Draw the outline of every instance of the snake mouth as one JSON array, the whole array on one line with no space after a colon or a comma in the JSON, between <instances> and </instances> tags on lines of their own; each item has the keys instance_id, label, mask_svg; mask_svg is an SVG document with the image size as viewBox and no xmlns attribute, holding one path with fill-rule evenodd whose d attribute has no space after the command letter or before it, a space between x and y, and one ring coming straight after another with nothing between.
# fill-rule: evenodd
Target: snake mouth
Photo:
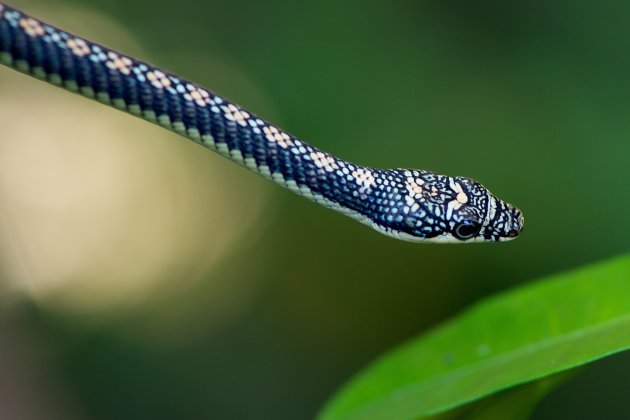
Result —
<instances>
[{"instance_id":1,"label":"snake mouth","mask_svg":"<svg viewBox=\"0 0 630 420\"><path fill-rule=\"evenodd\" d=\"M510 231L509 233L508 231L508 236L503 236L498 238L497 241L498 242L507 242L515 239L519 236L519 232L514 231ZM514 232L513 235L512 237L512 232Z\"/></svg>"},{"instance_id":2,"label":"snake mouth","mask_svg":"<svg viewBox=\"0 0 630 420\"><path fill-rule=\"evenodd\" d=\"M501 236L500 241L508 241L517 238L522 232L524 228L524 218L522 212L518 208L508 205L510 208L509 215L511 223L505 234Z\"/></svg>"}]
</instances>

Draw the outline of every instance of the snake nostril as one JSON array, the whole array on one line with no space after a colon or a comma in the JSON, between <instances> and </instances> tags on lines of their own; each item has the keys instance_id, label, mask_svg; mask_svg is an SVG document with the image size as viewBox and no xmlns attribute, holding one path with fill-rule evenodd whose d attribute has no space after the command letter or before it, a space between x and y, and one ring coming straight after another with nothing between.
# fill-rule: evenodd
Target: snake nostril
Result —
<instances>
[{"instance_id":1,"label":"snake nostril","mask_svg":"<svg viewBox=\"0 0 630 420\"><path fill-rule=\"evenodd\" d=\"M508 237L513 238L518 236L520 232L514 229L513 229L509 231L508 232Z\"/></svg>"}]
</instances>

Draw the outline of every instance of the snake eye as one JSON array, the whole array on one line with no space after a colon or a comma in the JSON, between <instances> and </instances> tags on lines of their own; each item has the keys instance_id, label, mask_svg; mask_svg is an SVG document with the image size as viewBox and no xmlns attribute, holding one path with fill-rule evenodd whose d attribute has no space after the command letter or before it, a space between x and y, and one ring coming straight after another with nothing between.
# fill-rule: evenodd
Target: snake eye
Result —
<instances>
[{"instance_id":1,"label":"snake eye","mask_svg":"<svg viewBox=\"0 0 630 420\"><path fill-rule=\"evenodd\" d=\"M469 221L464 221L456 225L453 231L454 235L457 239L464 240L469 239L478 234L480 229L480 224Z\"/></svg>"}]
</instances>

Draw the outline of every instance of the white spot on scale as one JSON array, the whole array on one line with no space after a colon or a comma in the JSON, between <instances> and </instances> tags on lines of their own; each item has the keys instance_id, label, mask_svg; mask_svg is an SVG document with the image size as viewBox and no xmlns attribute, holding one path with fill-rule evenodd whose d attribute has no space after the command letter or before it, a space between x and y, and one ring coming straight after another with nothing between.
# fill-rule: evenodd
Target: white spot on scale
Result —
<instances>
[{"instance_id":1,"label":"white spot on scale","mask_svg":"<svg viewBox=\"0 0 630 420\"><path fill-rule=\"evenodd\" d=\"M227 144L222 142L216 144L216 148L217 152L224 156L229 158L230 156L230 151Z\"/></svg>"},{"instance_id":2,"label":"white spot on scale","mask_svg":"<svg viewBox=\"0 0 630 420\"><path fill-rule=\"evenodd\" d=\"M468 202L468 196L464 193L463 189L460 184L451 180L451 186L452 188L457 194L456 200L462 204L464 204Z\"/></svg>"},{"instance_id":3,"label":"white spot on scale","mask_svg":"<svg viewBox=\"0 0 630 420\"><path fill-rule=\"evenodd\" d=\"M294 180L289 180L285 182L288 189L296 193L300 193L301 191L300 187L297 184Z\"/></svg>"},{"instance_id":4,"label":"white spot on scale","mask_svg":"<svg viewBox=\"0 0 630 420\"><path fill-rule=\"evenodd\" d=\"M319 151L315 152L310 152L310 156L313 161L318 168L322 168L328 172L332 172L340 167L337 164L335 159L331 156Z\"/></svg>"},{"instance_id":5,"label":"white spot on scale","mask_svg":"<svg viewBox=\"0 0 630 420\"><path fill-rule=\"evenodd\" d=\"M360 168L352 172L352 176L353 176L356 183L360 186L362 190L367 190L375 184L375 179L371 171L363 168Z\"/></svg>"},{"instance_id":6,"label":"white spot on scale","mask_svg":"<svg viewBox=\"0 0 630 420\"><path fill-rule=\"evenodd\" d=\"M328 208L335 209L335 210L340 206L332 201L331 200L327 200L326 198L319 194L315 194L314 196L313 194L313 200L319 204L320 204Z\"/></svg>"},{"instance_id":7,"label":"white spot on scale","mask_svg":"<svg viewBox=\"0 0 630 420\"><path fill-rule=\"evenodd\" d=\"M230 151L230 155L232 159L238 163L243 164L244 164L244 160L241 152L237 149L234 149Z\"/></svg>"},{"instance_id":8,"label":"white spot on scale","mask_svg":"<svg viewBox=\"0 0 630 420\"><path fill-rule=\"evenodd\" d=\"M496 200L491 194L489 200L489 211L487 219L487 223L488 222L494 218L496 214L497 206Z\"/></svg>"},{"instance_id":9,"label":"white spot on scale","mask_svg":"<svg viewBox=\"0 0 630 420\"><path fill-rule=\"evenodd\" d=\"M453 191L458 192L457 189L457 185L458 185L453 178L449 178L449 185L450 187ZM459 186L460 190L461 192L461 186Z\"/></svg>"},{"instance_id":10,"label":"white spot on scale","mask_svg":"<svg viewBox=\"0 0 630 420\"><path fill-rule=\"evenodd\" d=\"M275 172L271 174L272 179L277 183L284 186L285 184L285 180L283 175L279 172Z\"/></svg>"},{"instance_id":11,"label":"white spot on scale","mask_svg":"<svg viewBox=\"0 0 630 420\"><path fill-rule=\"evenodd\" d=\"M272 179L272 178L269 167L266 165L262 165L258 166L258 171L261 175L265 177L265 178Z\"/></svg>"},{"instance_id":12,"label":"white spot on scale","mask_svg":"<svg viewBox=\"0 0 630 420\"><path fill-rule=\"evenodd\" d=\"M244 159L244 163L247 168L253 171L258 172L259 172L259 168L258 168L256 160L252 157L248 157Z\"/></svg>"},{"instance_id":13,"label":"white spot on scale","mask_svg":"<svg viewBox=\"0 0 630 420\"><path fill-rule=\"evenodd\" d=\"M213 136L209 134L207 134L202 136L202 140L204 145L214 150L216 150L215 143Z\"/></svg>"}]
</instances>

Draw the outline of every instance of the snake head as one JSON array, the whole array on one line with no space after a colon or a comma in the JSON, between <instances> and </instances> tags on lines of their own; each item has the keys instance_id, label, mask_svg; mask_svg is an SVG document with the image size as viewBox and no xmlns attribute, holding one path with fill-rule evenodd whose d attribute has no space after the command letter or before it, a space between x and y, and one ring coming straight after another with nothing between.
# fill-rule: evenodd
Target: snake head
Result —
<instances>
[{"instance_id":1,"label":"snake head","mask_svg":"<svg viewBox=\"0 0 630 420\"><path fill-rule=\"evenodd\" d=\"M398 219L398 223L388 224L376 222L375 227L388 235L415 242L423 241L446 243L507 241L515 238L522 232L524 220L521 211L510 204L499 199L478 182L470 178L445 176L426 171L401 169L392 171L398 173L400 184L404 186L400 207L395 213L405 215Z\"/></svg>"}]
</instances>

